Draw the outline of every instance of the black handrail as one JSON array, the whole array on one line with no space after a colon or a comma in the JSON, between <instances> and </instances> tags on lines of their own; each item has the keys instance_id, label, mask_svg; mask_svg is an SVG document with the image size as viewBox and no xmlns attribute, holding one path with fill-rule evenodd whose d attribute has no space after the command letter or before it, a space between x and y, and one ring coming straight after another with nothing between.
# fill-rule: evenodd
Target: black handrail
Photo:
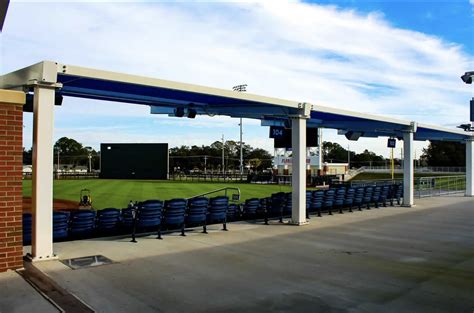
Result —
<instances>
[{"instance_id":1,"label":"black handrail","mask_svg":"<svg viewBox=\"0 0 474 313\"><path fill-rule=\"evenodd\" d=\"M231 201L239 201L241 197L241 193L239 188L237 187L226 187L222 188L211 191L201 194L188 198L187 199L187 200L199 197L207 196L208 195L223 191L225 191L225 195L227 198L227 190L236 190L238 195L238 199L236 199L232 198Z\"/></svg>"}]
</instances>

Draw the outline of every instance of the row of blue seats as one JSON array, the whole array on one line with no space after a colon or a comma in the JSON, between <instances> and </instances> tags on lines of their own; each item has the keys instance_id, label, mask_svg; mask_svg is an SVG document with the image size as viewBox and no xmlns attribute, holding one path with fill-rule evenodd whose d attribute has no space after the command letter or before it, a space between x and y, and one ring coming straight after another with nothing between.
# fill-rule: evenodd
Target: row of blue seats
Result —
<instances>
[{"instance_id":1,"label":"row of blue seats","mask_svg":"<svg viewBox=\"0 0 474 313\"><path fill-rule=\"evenodd\" d=\"M348 187L331 188L327 190L306 191L306 204L307 218L309 218L311 213L316 213L320 217L322 212L328 212L329 216L336 210L343 214L343 209L348 209L351 213L355 207L360 211L364 207L370 209L372 204L377 208L381 205L385 207L388 201L392 207L395 200L399 206L403 195L403 186L399 184L382 186L371 186L354 188ZM247 199L243 205L242 210L242 214L244 218L264 218L267 225L268 223L268 218L278 216L281 223L284 216L291 215L292 202L292 193L279 192L274 194L270 197L259 199L257 198Z\"/></svg>"},{"instance_id":2,"label":"row of blue seats","mask_svg":"<svg viewBox=\"0 0 474 313\"><path fill-rule=\"evenodd\" d=\"M97 235L128 233L132 230L141 231L157 230L160 238L162 227L168 229L181 228L181 235L185 235L185 226L203 226L203 232L207 233L207 224L211 223L222 222L224 230L227 230L227 220L235 220L238 215L238 205L229 203L229 199L223 195L209 199L204 197L188 199L173 199L165 201L157 200L149 200L137 203L135 207L122 209L108 208L100 210L53 211L53 241L59 241L69 239L89 237ZM23 239L25 245L31 243L32 218L31 213L23 213Z\"/></svg>"},{"instance_id":3,"label":"row of blue seats","mask_svg":"<svg viewBox=\"0 0 474 313\"><path fill-rule=\"evenodd\" d=\"M223 222L223 230L227 230L227 221L246 219L264 218L266 225L270 218L278 217L280 222L284 221L282 217L291 215L292 207L292 192L281 192L270 195L272 197L247 199L242 205L229 204L229 199L223 196L212 198L199 197L190 199L152 200L137 203L135 207L122 209L109 208L96 211L90 210L80 210L68 212L58 211L53 212L53 240L57 241L91 236L156 230L160 239L162 228L171 229L181 229L181 234L185 236L185 226L202 226L205 234L209 223ZM355 188L347 187L332 188L325 190L306 191L306 198L307 218L312 213L316 213L320 217L322 212L331 212L338 209L341 214L346 207L351 213L355 207L360 210L364 207L370 209L372 203L375 207L386 206L388 201L392 206L395 200L398 205L403 194L402 184L384 186L371 186ZM23 216L23 232L24 244L31 243L32 215L26 212Z\"/></svg>"}]
</instances>

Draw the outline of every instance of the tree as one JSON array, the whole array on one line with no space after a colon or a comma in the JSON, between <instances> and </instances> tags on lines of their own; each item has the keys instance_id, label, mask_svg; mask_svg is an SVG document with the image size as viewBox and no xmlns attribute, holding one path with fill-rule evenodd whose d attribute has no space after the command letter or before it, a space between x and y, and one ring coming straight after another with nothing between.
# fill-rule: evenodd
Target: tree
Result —
<instances>
[{"instance_id":1,"label":"tree","mask_svg":"<svg viewBox=\"0 0 474 313\"><path fill-rule=\"evenodd\" d=\"M423 153L421 157L422 161L426 162L428 166L465 166L466 162L465 157L465 145L457 142L437 141L431 141L427 148L423 149Z\"/></svg>"},{"instance_id":2,"label":"tree","mask_svg":"<svg viewBox=\"0 0 474 313\"><path fill-rule=\"evenodd\" d=\"M59 152L60 158L64 161L61 163L66 163L71 164L74 166L80 165L84 166L88 166L88 159L89 155L92 156L92 167L96 169L99 167L99 161L98 152L93 149L93 148L88 146L84 147L82 144L71 138L66 137L62 137L56 141L54 146L55 154Z\"/></svg>"},{"instance_id":3,"label":"tree","mask_svg":"<svg viewBox=\"0 0 474 313\"><path fill-rule=\"evenodd\" d=\"M254 149L249 153L247 157L251 162L251 166L256 170L261 170L269 168L273 167L272 166L272 157L269 152L263 149L257 148L255 149Z\"/></svg>"},{"instance_id":4,"label":"tree","mask_svg":"<svg viewBox=\"0 0 474 313\"><path fill-rule=\"evenodd\" d=\"M30 150L26 150L23 146L23 164L26 165L31 165L32 163L32 157L33 151L32 153L32 148L28 149Z\"/></svg>"},{"instance_id":5,"label":"tree","mask_svg":"<svg viewBox=\"0 0 474 313\"><path fill-rule=\"evenodd\" d=\"M343 148L340 144L331 142L323 142L323 160L328 161L332 163L340 163L347 162L348 158L348 154L346 149Z\"/></svg>"}]
</instances>

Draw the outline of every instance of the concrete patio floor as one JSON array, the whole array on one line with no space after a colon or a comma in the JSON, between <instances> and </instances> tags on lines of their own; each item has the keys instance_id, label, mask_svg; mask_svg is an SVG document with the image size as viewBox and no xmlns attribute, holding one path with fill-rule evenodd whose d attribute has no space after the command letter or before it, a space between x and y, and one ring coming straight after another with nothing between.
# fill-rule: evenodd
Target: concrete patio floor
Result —
<instances>
[{"instance_id":1,"label":"concrete patio floor","mask_svg":"<svg viewBox=\"0 0 474 313\"><path fill-rule=\"evenodd\" d=\"M59 243L55 244L55 249L61 259L101 254L118 263L92 268L72 270L58 261L39 262L34 264L61 285L99 312L470 312L474 311L474 199L461 197L438 197L417 200L417 206L412 208L391 207L331 216L312 217L309 225L300 227L274 224L269 226L247 222L231 223L228 232L219 231L220 225L211 225L209 235L201 234L199 229L189 232L187 237L169 233L160 241L151 236L139 238L137 244L130 243L129 239L105 238ZM0 297L0 312L11 312L4 309L4 297ZM15 312L29 312L17 307Z\"/></svg>"}]
</instances>

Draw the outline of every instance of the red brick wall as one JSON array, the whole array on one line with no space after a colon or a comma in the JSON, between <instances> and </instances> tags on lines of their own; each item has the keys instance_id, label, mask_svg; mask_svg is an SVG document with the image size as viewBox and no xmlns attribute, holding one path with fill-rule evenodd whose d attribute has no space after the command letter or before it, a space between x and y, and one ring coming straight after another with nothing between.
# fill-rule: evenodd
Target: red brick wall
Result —
<instances>
[{"instance_id":1,"label":"red brick wall","mask_svg":"<svg viewBox=\"0 0 474 313\"><path fill-rule=\"evenodd\" d=\"M10 269L15 269L23 267L22 259L23 255L22 232L22 147L23 115L22 106L11 102L6 102L5 98L0 94L0 272ZM7 98L11 101L11 96Z\"/></svg>"}]
</instances>

